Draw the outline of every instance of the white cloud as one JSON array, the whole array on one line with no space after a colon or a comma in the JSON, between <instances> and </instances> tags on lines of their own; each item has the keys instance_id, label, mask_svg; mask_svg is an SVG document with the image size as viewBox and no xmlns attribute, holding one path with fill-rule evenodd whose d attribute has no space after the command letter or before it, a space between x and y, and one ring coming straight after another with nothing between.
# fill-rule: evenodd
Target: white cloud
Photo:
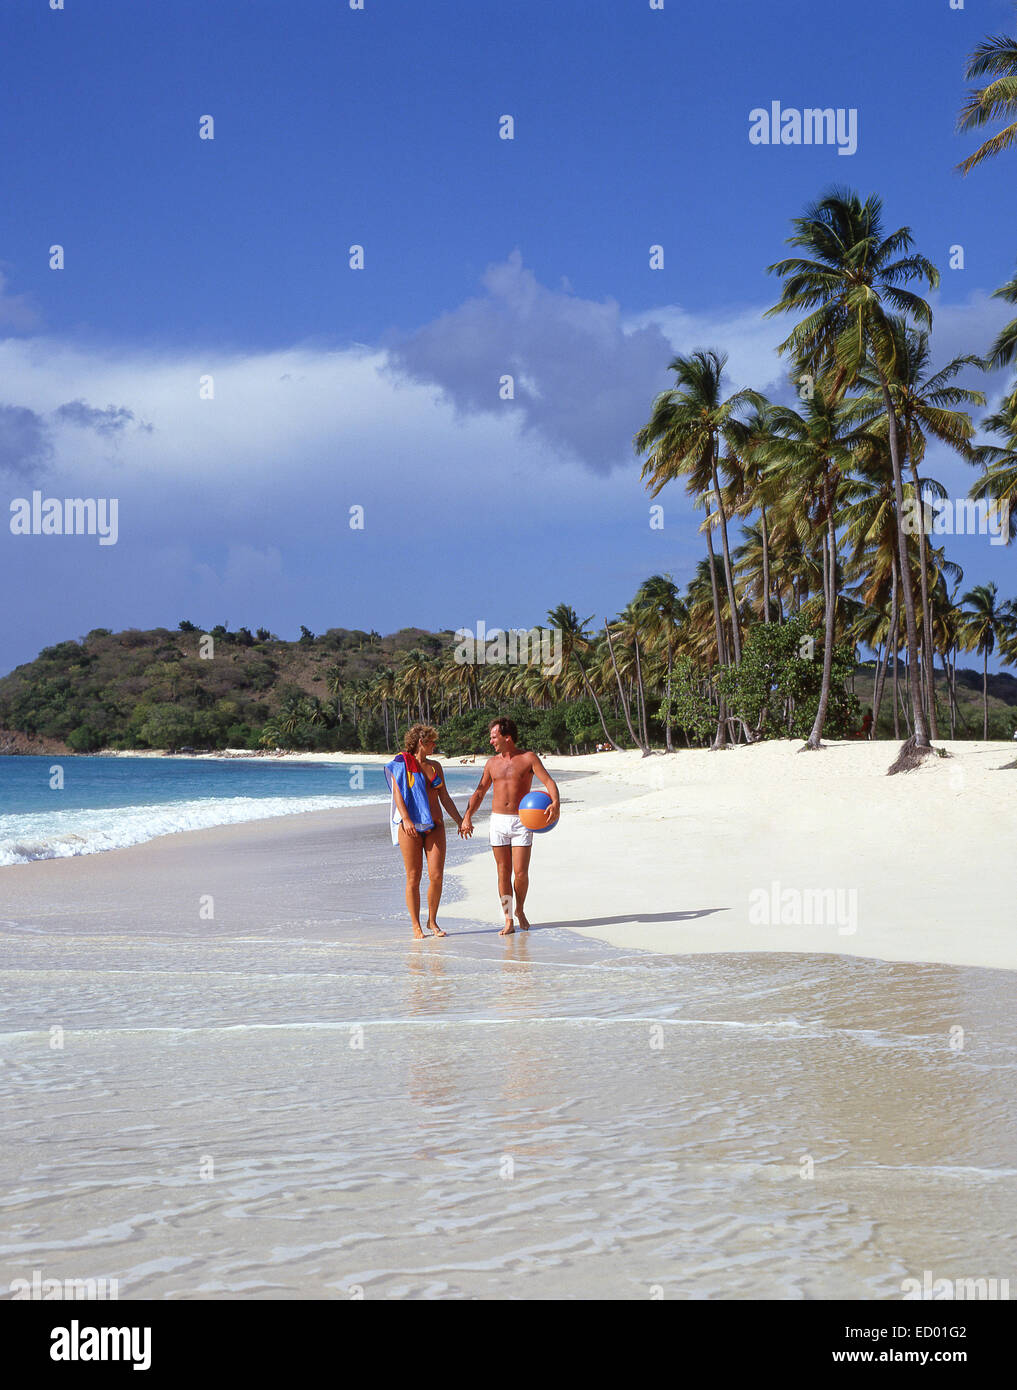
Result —
<instances>
[{"instance_id":1,"label":"white cloud","mask_svg":"<svg viewBox=\"0 0 1017 1390\"><path fill-rule=\"evenodd\" d=\"M28 294L12 295L7 292L7 277L0 269L0 325L6 325L19 332L28 332L38 327L41 322L41 317Z\"/></svg>"}]
</instances>

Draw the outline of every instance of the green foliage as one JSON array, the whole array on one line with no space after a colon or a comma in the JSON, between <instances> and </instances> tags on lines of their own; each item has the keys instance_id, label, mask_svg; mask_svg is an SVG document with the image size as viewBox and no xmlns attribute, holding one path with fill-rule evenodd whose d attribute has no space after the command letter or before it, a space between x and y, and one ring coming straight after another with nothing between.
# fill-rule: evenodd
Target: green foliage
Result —
<instances>
[{"instance_id":1,"label":"green foliage","mask_svg":"<svg viewBox=\"0 0 1017 1390\"><path fill-rule=\"evenodd\" d=\"M663 699L660 705L659 718L666 721L669 712L673 725L688 736L689 740L701 742L709 738L717 723L717 711L713 703L702 691L703 678L697 674L690 658L682 653L673 659L670 694Z\"/></svg>"},{"instance_id":2,"label":"green foliage","mask_svg":"<svg viewBox=\"0 0 1017 1390\"><path fill-rule=\"evenodd\" d=\"M83 754L92 752L102 747L104 743L103 735L86 725L82 725L72 731L67 735L66 742L73 752Z\"/></svg>"},{"instance_id":3,"label":"green foliage","mask_svg":"<svg viewBox=\"0 0 1017 1390\"><path fill-rule=\"evenodd\" d=\"M571 741L576 745L595 744L603 739L603 731L594 701L587 697L568 704L564 706L564 723Z\"/></svg>"},{"instance_id":4,"label":"green foliage","mask_svg":"<svg viewBox=\"0 0 1017 1390\"><path fill-rule=\"evenodd\" d=\"M729 667L717 676L717 692L725 697L731 714L741 718L765 737L807 736L812 728L820 700L823 666L823 630L801 615L781 624L756 624L746 635L740 667ZM830 694L824 730L827 737L849 737L861 724L861 711L857 698L846 691L845 684L855 667L852 647L844 645L834 647Z\"/></svg>"},{"instance_id":5,"label":"green foliage","mask_svg":"<svg viewBox=\"0 0 1017 1390\"><path fill-rule=\"evenodd\" d=\"M195 715L179 708L173 704L165 703L151 706L138 730L139 741L151 748L173 749L181 746L192 745L198 740L195 731Z\"/></svg>"},{"instance_id":6,"label":"green foliage","mask_svg":"<svg viewBox=\"0 0 1017 1390\"><path fill-rule=\"evenodd\" d=\"M179 628L113 633L97 627L81 642L61 641L0 680L0 729L61 742L76 753L104 748L227 747L387 751L378 676L387 681L388 745L397 750L408 717L417 718L418 692L405 684L405 655L433 682L418 698L441 731L441 748L451 756L488 755L490 721L504 713L517 720L522 745L546 753L590 748L604 736L593 702L576 680L567 698L546 704L557 692L553 683L534 692L535 709L524 696L498 697L486 693L485 677L503 684L509 672L481 667L468 691L481 707L450 716L447 712L468 696L459 669L444 665L439 656L452 650L452 633L431 635L415 628L388 635L334 627L311 643L276 639L264 628L212 629L218 638L212 660L199 656L203 629L185 622ZM755 728L766 707L763 736L807 735L814 716L821 678L822 639L816 612L810 618L777 625L746 624L742 669L718 677L731 709ZM717 691L710 676L675 647L670 705L675 732L695 743L709 740L717 719ZM831 737L852 733L861 723L858 703L844 690L847 678L857 684L862 703L872 705L871 674L853 672L847 650L837 651L827 731ZM1003 673L989 676L989 737L1009 739L1017 715L1017 680ZM596 649L583 649L611 737L622 747L630 746L609 667L598 674ZM958 671L959 737L981 737L981 671ZM651 740L659 747L663 737L662 723L653 718L664 676L662 655L643 648ZM889 677L879 725L885 733L892 712ZM797 650L802 635L815 637L813 660L804 659ZM945 715L945 685L939 684L941 732Z\"/></svg>"},{"instance_id":7,"label":"green foliage","mask_svg":"<svg viewBox=\"0 0 1017 1390\"><path fill-rule=\"evenodd\" d=\"M491 724L495 718L502 716L514 718L519 728L519 747L530 748L535 747L535 735L539 722L539 713L524 705L516 704L505 706L488 704L472 710L467 710L441 721L439 749L450 757L477 754L490 755L492 751L489 737Z\"/></svg>"},{"instance_id":8,"label":"green foliage","mask_svg":"<svg viewBox=\"0 0 1017 1390\"><path fill-rule=\"evenodd\" d=\"M539 711L532 735L532 747L539 753L562 753L572 740L565 720L565 712L567 707L563 704L557 704L548 709Z\"/></svg>"}]
</instances>

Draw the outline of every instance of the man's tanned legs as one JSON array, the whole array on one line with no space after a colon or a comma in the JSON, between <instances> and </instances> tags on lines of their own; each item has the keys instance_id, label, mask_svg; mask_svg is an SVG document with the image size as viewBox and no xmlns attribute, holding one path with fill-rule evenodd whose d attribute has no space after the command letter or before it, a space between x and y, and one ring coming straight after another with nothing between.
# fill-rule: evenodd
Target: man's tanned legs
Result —
<instances>
[{"instance_id":1,"label":"man's tanned legs","mask_svg":"<svg viewBox=\"0 0 1017 1390\"><path fill-rule=\"evenodd\" d=\"M528 867L532 847L504 845L491 847L496 861L499 895L505 920L501 935L512 934L515 928L514 916L517 920L521 929L528 930L529 924L524 912L524 904L528 886ZM515 901L515 911L513 914L513 896Z\"/></svg>"}]
</instances>

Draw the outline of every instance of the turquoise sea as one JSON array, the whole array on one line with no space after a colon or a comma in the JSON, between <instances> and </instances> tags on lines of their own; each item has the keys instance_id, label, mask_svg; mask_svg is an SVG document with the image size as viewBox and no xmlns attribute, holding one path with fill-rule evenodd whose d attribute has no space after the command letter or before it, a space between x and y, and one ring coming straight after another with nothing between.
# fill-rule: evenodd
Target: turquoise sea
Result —
<instances>
[{"instance_id":1,"label":"turquoise sea","mask_svg":"<svg viewBox=\"0 0 1017 1390\"><path fill-rule=\"evenodd\" d=\"M381 766L343 762L299 762L257 758L253 759L56 757L0 757L0 865L89 854L139 843L160 835L295 813L369 803L386 804L390 798ZM480 768L460 771L448 768L448 783L452 796L467 797L479 782Z\"/></svg>"}]
</instances>

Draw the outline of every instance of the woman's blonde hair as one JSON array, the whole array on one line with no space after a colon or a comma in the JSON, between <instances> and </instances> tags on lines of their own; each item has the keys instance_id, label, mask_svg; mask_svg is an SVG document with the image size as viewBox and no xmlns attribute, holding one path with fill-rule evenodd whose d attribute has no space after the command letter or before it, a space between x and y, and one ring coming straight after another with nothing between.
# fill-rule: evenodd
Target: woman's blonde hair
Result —
<instances>
[{"instance_id":1,"label":"woman's blonde hair","mask_svg":"<svg viewBox=\"0 0 1017 1390\"><path fill-rule=\"evenodd\" d=\"M415 723L407 730L404 736L404 752L416 755L421 739L433 739L437 741L438 731L432 726L421 723Z\"/></svg>"}]
</instances>

